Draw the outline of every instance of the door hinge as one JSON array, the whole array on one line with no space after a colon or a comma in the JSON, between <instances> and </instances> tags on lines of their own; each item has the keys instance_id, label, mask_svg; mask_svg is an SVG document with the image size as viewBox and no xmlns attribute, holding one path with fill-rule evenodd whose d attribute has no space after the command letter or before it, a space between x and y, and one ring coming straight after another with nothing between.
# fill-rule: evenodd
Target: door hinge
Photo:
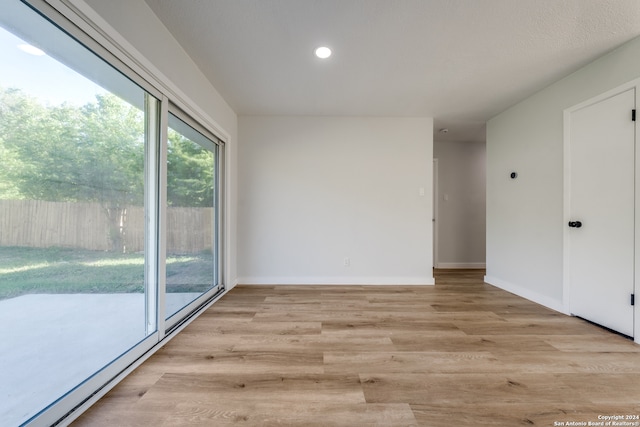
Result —
<instances>
[{"instance_id":1,"label":"door hinge","mask_svg":"<svg viewBox=\"0 0 640 427\"><path fill-rule=\"evenodd\" d=\"M635 304L635 294L631 294L631 299L630 301L632 306L636 305Z\"/></svg>"},{"instance_id":2,"label":"door hinge","mask_svg":"<svg viewBox=\"0 0 640 427\"><path fill-rule=\"evenodd\" d=\"M636 111L634 108L632 111L632 121L636 121Z\"/></svg>"}]
</instances>

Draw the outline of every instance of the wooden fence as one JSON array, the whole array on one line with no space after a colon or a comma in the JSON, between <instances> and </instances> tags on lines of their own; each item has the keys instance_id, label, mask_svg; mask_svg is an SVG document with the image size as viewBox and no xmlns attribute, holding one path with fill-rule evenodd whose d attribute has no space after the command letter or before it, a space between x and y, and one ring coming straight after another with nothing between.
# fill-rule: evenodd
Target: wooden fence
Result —
<instances>
[{"instance_id":1,"label":"wooden fence","mask_svg":"<svg viewBox=\"0 0 640 427\"><path fill-rule=\"evenodd\" d=\"M0 200L0 246L20 246L44 248L56 246L108 251L137 252L144 250L144 230L145 226L144 209L140 207L129 207L122 209L110 208L97 203L53 202L34 200ZM167 209L167 253L196 253L202 251L211 250L213 238L213 208L185 208L176 207Z\"/></svg>"}]
</instances>

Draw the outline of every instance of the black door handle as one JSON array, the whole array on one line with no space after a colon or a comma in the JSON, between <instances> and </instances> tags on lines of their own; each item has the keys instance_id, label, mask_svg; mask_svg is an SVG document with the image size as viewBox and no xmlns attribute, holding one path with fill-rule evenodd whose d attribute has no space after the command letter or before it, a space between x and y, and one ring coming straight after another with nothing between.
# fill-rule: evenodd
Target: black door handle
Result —
<instances>
[{"instance_id":1,"label":"black door handle","mask_svg":"<svg viewBox=\"0 0 640 427\"><path fill-rule=\"evenodd\" d=\"M569 227L576 228L580 228L582 227L582 223L579 221L571 221L568 223Z\"/></svg>"}]
</instances>

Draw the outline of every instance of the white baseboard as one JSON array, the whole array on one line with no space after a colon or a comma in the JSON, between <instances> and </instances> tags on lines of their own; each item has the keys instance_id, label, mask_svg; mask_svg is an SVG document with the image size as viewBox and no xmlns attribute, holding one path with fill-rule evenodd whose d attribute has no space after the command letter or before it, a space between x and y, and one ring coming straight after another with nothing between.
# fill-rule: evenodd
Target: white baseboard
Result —
<instances>
[{"instance_id":1,"label":"white baseboard","mask_svg":"<svg viewBox=\"0 0 640 427\"><path fill-rule=\"evenodd\" d=\"M484 281L487 283L514 294L564 314L570 315L569 311L565 309L564 305L561 302L547 296L541 295L531 290L497 278L489 276L484 276Z\"/></svg>"},{"instance_id":2,"label":"white baseboard","mask_svg":"<svg viewBox=\"0 0 640 427\"><path fill-rule=\"evenodd\" d=\"M433 277L239 277L236 283L247 285L415 285L419 286L426 285L434 285L435 281Z\"/></svg>"},{"instance_id":3,"label":"white baseboard","mask_svg":"<svg viewBox=\"0 0 640 427\"><path fill-rule=\"evenodd\" d=\"M450 269L482 269L486 268L486 263L455 263L439 262L435 268Z\"/></svg>"},{"instance_id":4,"label":"white baseboard","mask_svg":"<svg viewBox=\"0 0 640 427\"><path fill-rule=\"evenodd\" d=\"M233 280L232 285L229 289L232 289L240 283L238 280L238 278L234 279L236 280Z\"/></svg>"}]
</instances>

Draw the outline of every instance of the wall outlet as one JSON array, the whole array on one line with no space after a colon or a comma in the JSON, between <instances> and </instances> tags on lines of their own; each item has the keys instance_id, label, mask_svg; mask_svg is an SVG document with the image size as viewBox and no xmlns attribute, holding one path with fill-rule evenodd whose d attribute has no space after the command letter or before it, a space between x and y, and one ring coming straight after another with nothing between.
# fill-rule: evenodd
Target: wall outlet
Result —
<instances>
[{"instance_id":1,"label":"wall outlet","mask_svg":"<svg viewBox=\"0 0 640 427\"><path fill-rule=\"evenodd\" d=\"M343 261L343 265L346 267L349 267L350 265L350 259L349 257L345 257Z\"/></svg>"}]
</instances>

